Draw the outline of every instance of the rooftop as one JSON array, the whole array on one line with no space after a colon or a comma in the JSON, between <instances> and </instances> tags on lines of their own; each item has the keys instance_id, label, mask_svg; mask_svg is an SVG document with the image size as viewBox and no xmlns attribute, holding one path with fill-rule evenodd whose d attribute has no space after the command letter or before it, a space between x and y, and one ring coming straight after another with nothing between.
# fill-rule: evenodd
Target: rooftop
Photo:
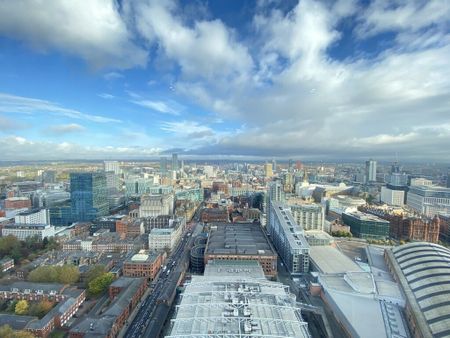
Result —
<instances>
[{"instance_id":1,"label":"rooftop","mask_svg":"<svg viewBox=\"0 0 450 338\"><path fill-rule=\"evenodd\" d=\"M171 333L165 338L182 337L195 337L199 338L211 336L236 338L253 336L264 337L294 337L299 338L310 337L307 326L301 315L301 309L294 296L289 293L289 288L281 283L269 281L235 272L240 269L244 270L248 269L256 273L255 262L229 261L222 264L232 271L221 271L217 274L218 267L207 267L204 276L194 276L182 295L181 303L176 306L175 317L172 321Z\"/></svg>"},{"instance_id":2,"label":"rooftop","mask_svg":"<svg viewBox=\"0 0 450 338\"><path fill-rule=\"evenodd\" d=\"M408 299L423 335L427 337L446 337L450 336L450 305L448 299L450 295L450 250L437 244L419 242L398 246L387 253L399 278L399 281Z\"/></svg>"},{"instance_id":3,"label":"rooftop","mask_svg":"<svg viewBox=\"0 0 450 338\"><path fill-rule=\"evenodd\" d=\"M311 246L310 251L310 258L313 265L320 273L329 274L339 273L343 273L351 271L358 272L364 271L353 261L339 250L331 246Z\"/></svg>"},{"instance_id":4,"label":"rooftop","mask_svg":"<svg viewBox=\"0 0 450 338\"><path fill-rule=\"evenodd\" d=\"M356 210L351 210L353 211L347 211L343 213L363 221L369 221L376 222L389 223L389 222L376 216L372 214L364 213L360 211Z\"/></svg>"},{"instance_id":5,"label":"rooftop","mask_svg":"<svg viewBox=\"0 0 450 338\"><path fill-rule=\"evenodd\" d=\"M276 255L267 238L263 232L260 225L256 223L213 223L207 245L205 255L220 255L224 254L237 255Z\"/></svg>"}]
</instances>

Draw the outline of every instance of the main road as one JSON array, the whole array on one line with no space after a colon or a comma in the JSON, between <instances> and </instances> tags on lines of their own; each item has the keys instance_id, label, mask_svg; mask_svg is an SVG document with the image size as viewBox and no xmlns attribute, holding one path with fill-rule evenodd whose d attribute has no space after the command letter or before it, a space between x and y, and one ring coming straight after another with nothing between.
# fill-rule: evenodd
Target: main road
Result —
<instances>
[{"instance_id":1,"label":"main road","mask_svg":"<svg viewBox=\"0 0 450 338\"><path fill-rule=\"evenodd\" d=\"M202 231L202 226L198 221L199 219L200 207L194 217L194 221L187 226L180 241L170 255L166 262L166 270L161 270L156 280L152 282L153 289L149 295L143 300L132 322L128 328L124 336L126 338L153 337L157 337L161 331L170 309L171 304L176 291L177 284L182 274L185 273L189 265L189 253L194 241L195 236Z\"/></svg>"}]
</instances>

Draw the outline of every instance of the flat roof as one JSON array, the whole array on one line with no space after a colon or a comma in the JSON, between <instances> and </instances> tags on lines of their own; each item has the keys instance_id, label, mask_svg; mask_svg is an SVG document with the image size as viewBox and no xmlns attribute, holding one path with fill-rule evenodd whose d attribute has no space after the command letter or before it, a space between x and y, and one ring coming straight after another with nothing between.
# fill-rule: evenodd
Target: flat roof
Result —
<instances>
[{"instance_id":1,"label":"flat roof","mask_svg":"<svg viewBox=\"0 0 450 338\"><path fill-rule=\"evenodd\" d=\"M356 210L351 210L353 211L345 211L344 214L355 217L356 218L365 221L373 221L377 222L388 223L389 225L389 221L382 219L379 217L372 214L366 213Z\"/></svg>"},{"instance_id":2,"label":"flat roof","mask_svg":"<svg viewBox=\"0 0 450 338\"><path fill-rule=\"evenodd\" d=\"M313 265L318 269L320 273L328 274L343 273L352 271L359 272L363 271L361 267L344 254L338 249L334 247L330 246L310 246L310 258Z\"/></svg>"},{"instance_id":3,"label":"flat roof","mask_svg":"<svg viewBox=\"0 0 450 338\"><path fill-rule=\"evenodd\" d=\"M275 252L271 246L260 225L256 223L213 223L205 251L205 255L222 255L226 254L233 255L261 255L265 256L269 255L276 256Z\"/></svg>"},{"instance_id":4,"label":"flat roof","mask_svg":"<svg viewBox=\"0 0 450 338\"><path fill-rule=\"evenodd\" d=\"M377 290L371 273L363 272L356 273L320 275L319 279L322 286L325 289L324 296L331 310L334 314L343 324L350 331L352 336L368 338L389 337L408 338L409 334L399 306L389 301L385 301L377 296ZM370 318L370 325L368 325L368 318Z\"/></svg>"},{"instance_id":5,"label":"flat roof","mask_svg":"<svg viewBox=\"0 0 450 338\"><path fill-rule=\"evenodd\" d=\"M290 248L295 249L301 250L310 247L304 235L304 230L296 222L293 217L289 207L280 202L271 201L273 207L272 207L282 227L286 237L289 242Z\"/></svg>"}]
</instances>

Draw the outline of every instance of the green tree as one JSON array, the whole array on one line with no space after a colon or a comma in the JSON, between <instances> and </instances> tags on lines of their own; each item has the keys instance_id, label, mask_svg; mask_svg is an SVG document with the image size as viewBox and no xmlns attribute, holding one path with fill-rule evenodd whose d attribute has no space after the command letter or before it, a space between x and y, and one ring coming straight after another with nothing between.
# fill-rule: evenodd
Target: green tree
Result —
<instances>
[{"instance_id":1,"label":"green tree","mask_svg":"<svg viewBox=\"0 0 450 338\"><path fill-rule=\"evenodd\" d=\"M96 278L106 273L107 272L105 266L100 264L96 265L95 265L90 268L86 275L86 287L88 286L90 282L94 280Z\"/></svg>"},{"instance_id":2,"label":"green tree","mask_svg":"<svg viewBox=\"0 0 450 338\"><path fill-rule=\"evenodd\" d=\"M14 338L14 332L12 328L8 325L6 324L2 326L0 326L0 337L5 338Z\"/></svg>"},{"instance_id":3,"label":"green tree","mask_svg":"<svg viewBox=\"0 0 450 338\"><path fill-rule=\"evenodd\" d=\"M104 274L92 280L88 285L88 292L92 295L96 296L101 294L105 292L109 286L114 280L114 275L111 273L104 273Z\"/></svg>"},{"instance_id":4,"label":"green tree","mask_svg":"<svg viewBox=\"0 0 450 338\"><path fill-rule=\"evenodd\" d=\"M58 281L59 282L63 284L73 284L77 282L78 282L80 275L78 267L77 267L73 265L64 265L60 267L57 267Z\"/></svg>"},{"instance_id":5,"label":"green tree","mask_svg":"<svg viewBox=\"0 0 450 338\"><path fill-rule=\"evenodd\" d=\"M37 268L30 272L28 276L28 280L34 282L55 282L65 284L72 284L76 283L79 279L80 274L78 268L75 266L68 264L69 265L57 266L41 266Z\"/></svg>"},{"instance_id":6,"label":"green tree","mask_svg":"<svg viewBox=\"0 0 450 338\"><path fill-rule=\"evenodd\" d=\"M27 314L29 307L28 302L25 300L22 300L18 301L15 307L15 313L18 315L23 315Z\"/></svg>"}]
</instances>

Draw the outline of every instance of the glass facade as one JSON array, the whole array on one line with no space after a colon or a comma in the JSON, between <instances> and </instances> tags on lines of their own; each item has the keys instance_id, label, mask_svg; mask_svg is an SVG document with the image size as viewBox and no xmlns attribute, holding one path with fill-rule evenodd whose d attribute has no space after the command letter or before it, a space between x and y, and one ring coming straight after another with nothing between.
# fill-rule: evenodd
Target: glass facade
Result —
<instances>
[{"instance_id":1,"label":"glass facade","mask_svg":"<svg viewBox=\"0 0 450 338\"><path fill-rule=\"evenodd\" d=\"M355 237L367 239L387 239L389 236L390 224L389 222L373 216L369 214L367 217L346 213L342 213L342 219L345 225L350 226L351 232Z\"/></svg>"},{"instance_id":2,"label":"glass facade","mask_svg":"<svg viewBox=\"0 0 450 338\"><path fill-rule=\"evenodd\" d=\"M106 177L104 173L70 173L71 193L71 203L73 220L74 222L83 221L90 221L98 217L107 215L109 211L107 193Z\"/></svg>"}]
</instances>

